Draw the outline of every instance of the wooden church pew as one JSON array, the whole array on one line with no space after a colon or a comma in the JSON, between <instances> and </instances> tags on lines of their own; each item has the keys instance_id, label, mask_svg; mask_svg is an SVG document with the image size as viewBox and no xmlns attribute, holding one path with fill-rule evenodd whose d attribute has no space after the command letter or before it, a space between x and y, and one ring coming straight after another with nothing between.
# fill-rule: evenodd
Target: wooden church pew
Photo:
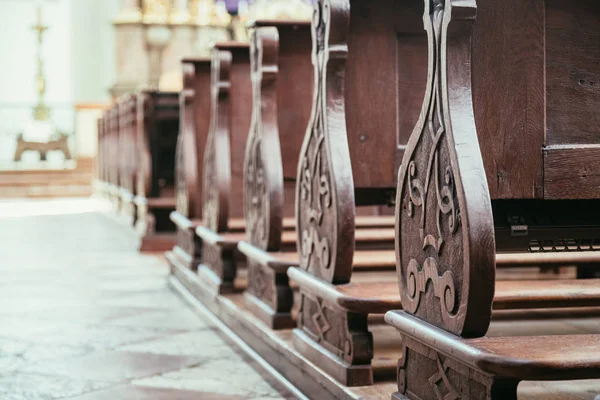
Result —
<instances>
[{"instance_id":1,"label":"wooden church pew","mask_svg":"<svg viewBox=\"0 0 600 400\"><path fill-rule=\"evenodd\" d=\"M249 45L233 42L222 42L215 44L212 52L211 75L211 122L203 159L202 194L202 225L197 227L195 232L202 244L201 264L198 268L199 275L219 293L233 290L233 283L237 270L238 255L235 249L236 242L227 239L230 219L240 219L243 215L243 167L242 163L246 139L249 131L252 105L251 96Z\"/></svg>"},{"instance_id":2,"label":"wooden church pew","mask_svg":"<svg viewBox=\"0 0 600 400\"><path fill-rule=\"evenodd\" d=\"M547 250L535 243L546 243L551 251L570 246L591 251L581 256L591 260L599 229L597 209L600 197L597 175L585 172L597 165L599 130L596 118L600 97L589 89L600 75L596 60L600 50L598 38L600 6L596 2L444 1L425 1L423 19L429 42L428 84L420 118L413 131L400 168L396 203L398 272L403 311L387 312L386 318L402 335L402 356L399 361L395 399L432 399L441 396L468 399L517 399L517 385L522 381L600 379L600 335L543 335L486 337L499 293L518 303L540 296L537 307L550 306L562 296L565 301L588 294L595 302L600 280L512 282L506 286L512 294L499 290L495 280L498 250L513 248L533 252ZM528 39L529 46L518 47Z\"/></svg>"},{"instance_id":3,"label":"wooden church pew","mask_svg":"<svg viewBox=\"0 0 600 400\"><path fill-rule=\"evenodd\" d=\"M136 194L134 201L137 210L137 217L136 228L141 238L140 251L164 251L173 247L176 238L175 225L169 220L169 215L175 208L175 153L179 128L179 106L177 93L150 91L142 91L137 94L137 153Z\"/></svg>"},{"instance_id":4,"label":"wooden church pew","mask_svg":"<svg viewBox=\"0 0 600 400\"><path fill-rule=\"evenodd\" d=\"M180 125L181 129L176 152L176 210L171 213L170 218L177 226L177 244L173 249L173 255L177 257L179 262L196 271L200 258L200 245L195 236L195 228L201 224L202 210L202 182L203 170L202 155L205 147L210 125L211 77L211 58L182 59L183 87L179 97L180 107Z\"/></svg>"},{"instance_id":5,"label":"wooden church pew","mask_svg":"<svg viewBox=\"0 0 600 400\"><path fill-rule=\"evenodd\" d=\"M251 228L246 231L246 241L238 242L238 249L246 256L248 269L248 288L245 294L247 307L270 327L278 329L294 326L291 314L292 302L292 291L287 278L286 267L299 265L296 250L298 239L296 231L283 230L282 219L294 217L294 208L298 159L309 119L313 93L312 86L298 83L312 81L310 26L309 22L260 20L253 23L251 45L252 80L254 87L252 124L246 147L244 196L246 225ZM394 235L389 217L361 215L357 220L356 246L360 249L392 248ZM230 235L231 240L244 239L242 232L236 237ZM387 269L394 269L391 263Z\"/></svg>"},{"instance_id":6,"label":"wooden church pew","mask_svg":"<svg viewBox=\"0 0 600 400\"><path fill-rule=\"evenodd\" d=\"M135 93L123 96L118 102L119 116L119 184L121 203L120 214L128 226L134 226L137 218L137 211L134 202L136 191L137 165L137 110L137 97Z\"/></svg>"},{"instance_id":7,"label":"wooden church pew","mask_svg":"<svg viewBox=\"0 0 600 400\"><path fill-rule=\"evenodd\" d=\"M425 85L426 71L421 70L427 55L412 51L421 41L417 34L423 29L411 19L419 14L419 8L410 2L381 1L371 2L355 1L317 3L313 22L313 63L316 74L312 116L305 136L297 172L296 209L299 250L299 267L288 269L289 278L300 288L298 327L294 331L294 348L338 381L348 386L373 384L373 337L368 328L368 313L381 313L400 306L397 290L380 284L384 282L393 282L395 261L392 250L355 251L357 238L356 215L362 206L387 206L393 203L397 170L409 135L402 128L416 122ZM375 361L384 374L393 374L396 366L392 356L383 362ZM385 291L361 292L360 288L367 282L371 290L386 287ZM340 299L348 299L348 294L356 296L356 301L336 303Z\"/></svg>"},{"instance_id":8,"label":"wooden church pew","mask_svg":"<svg viewBox=\"0 0 600 400\"><path fill-rule=\"evenodd\" d=\"M421 26L423 4L419 1L396 4L384 1L372 3L373 11L366 2L352 1L349 16L346 7L329 5L321 9L328 13L325 19L330 25L329 37L316 42L324 44L325 59L329 59L329 69L324 67L325 105L322 118L328 130L317 126L314 143L323 136L325 151L314 156L326 158L326 165L338 165L334 172L326 171L325 175L332 183L326 186L337 194L328 222L326 211L323 218L330 226L310 226L320 243L330 243L330 264L324 267L312 258L313 265L303 265L301 269L290 269L287 274L300 286L302 297L299 329L295 330L296 347L306 356L341 382L350 385L360 385L372 382L371 360L373 356L372 337L366 322L368 312L383 312L390 307L401 307L394 283L384 280L367 284L348 283L352 269L353 253L344 244L352 241L353 227L348 225L346 219L336 218L336 213L345 217L353 213L353 204L375 203L394 191L372 177L381 178L385 176L369 170L368 164L355 166L354 160L389 160L387 165L398 164L398 152L402 152L406 145L398 139L406 140L418 118L425 88L427 45ZM561 282L562 287L549 294L544 293L551 285L541 287L538 282L532 281L521 285L535 291L521 303L511 301L510 285L501 283L496 289L498 296L494 298L494 308L537 307L543 302L549 306L564 307L583 303L587 306L597 305L598 299L594 289L586 293L573 293L578 285L573 282ZM393 107L386 106L386 103L403 105L397 114L390 117L396 124L388 123L388 135L383 128L374 130L380 133L371 151L360 146L369 136L365 125L376 119L369 118L368 111L395 114ZM530 265L559 264L540 255L520 255L513 257L498 253L499 265L516 266L525 259ZM393 78L386 82L382 77L394 77L394 71L386 72L385 67L397 69L393 52L377 52L376 47L393 44L406 56L395 78L399 88L394 92ZM370 63L384 67L381 72L373 75L374 83L357 71ZM383 102L369 101L368 92L378 85L388 86L390 99L379 93L374 96ZM383 23L370 23L375 27L368 36L364 19L367 14L371 18L380 18ZM578 252L579 262L591 264L599 259ZM305 206L308 222L312 211L323 204L319 202L314 208L311 203ZM355 187L348 187L352 179L342 175L352 170ZM395 185L396 177L391 173L386 185ZM322 176L320 182L313 182L313 191L317 191L323 180ZM388 29L390 43L380 39ZM346 330L330 328L340 324L347 326ZM316 24L322 28L322 35L326 32L325 24ZM357 196L355 202L347 201L353 194ZM345 96L340 95L341 87L346 87ZM380 59L391 53L392 60ZM352 159L352 168L339 166L349 164ZM335 255L336 244L342 251ZM345 81L335 80L344 75L345 70ZM376 168L382 169L382 164L376 162ZM400 123L400 136L395 132ZM401 28L390 29L395 23ZM328 84L327 77L334 77ZM362 123L362 130L355 129ZM384 149L394 150L385 154ZM395 34L402 32L398 40ZM369 37L375 44L369 45ZM331 200L320 198L327 203ZM368 117L360 120L360 115Z\"/></svg>"}]
</instances>

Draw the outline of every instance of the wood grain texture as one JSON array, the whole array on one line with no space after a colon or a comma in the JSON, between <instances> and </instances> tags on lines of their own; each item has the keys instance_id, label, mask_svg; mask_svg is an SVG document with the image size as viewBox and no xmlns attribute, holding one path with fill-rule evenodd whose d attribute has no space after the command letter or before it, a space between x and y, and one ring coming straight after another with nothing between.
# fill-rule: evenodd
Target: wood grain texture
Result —
<instances>
[{"instance_id":1,"label":"wood grain texture","mask_svg":"<svg viewBox=\"0 0 600 400\"><path fill-rule=\"evenodd\" d=\"M409 136L419 116L426 81L427 43L420 21L423 13L423 2L419 0L402 1L388 0L371 1L367 0L351 0L350 4L350 22L348 30L348 59L345 71L345 117L354 184L355 188L395 188L396 174Z\"/></svg>"},{"instance_id":2,"label":"wood grain texture","mask_svg":"<svg viewBox=\"0 0 600 400\"><path fill-rule=\"evenodd\" d=\"M541 150L544 143L545 128L544 45L544 3L536 0L510 0L499 2L492 0L477 0L477 19L474 25L472 58L473 100L476 125L491 198L539 198L543 197L542 184L542 157Z\"/></svg>"},{"instance_id":3,"label":"wood grain texture","mask_svg":"<svg viewBox=\"0 0 600 400\"><path fill-rule=\"evenodd\" d=\"M600 199L600 135L595 139L599 142L593 147L553 148L546 149L544 152L544 197L549 200L556 199Z\"/></svg>"},{"instance_id":4,"label":"wood grain texture","mask_svg":"<svg viewBox=\"0 0 600 400\"><path fill-rule=\"evenodd\" d=\"M476 8L475 1L437 1L425 2L424 22L429 41L428 85L420 118L411 135L399 174L396 204L396 234L397 266L402 304L407 312L450 332L468 337L484 335L490 322L495 276L495 245L491 204L474 119L471 89L471 37Z\"/></svg>"},{"instance_id":5,"label":"wood grain texture","mask_svg":"<svg viewBox=\"0 0 600 400\"><path fill-rule=\"evenodd\" d=\"M205 148L210 124L210 83L211 61L208 57L203 59L182 59L183 89L180 95L180 120L181 134L179 139L177 160L181 163L177 165L178 183L177 191L178 201L178 212L190 218L200 218L202 214L201 178L203 175L201 157Z\"/></svg>"},{"instance_id":6,"label":"wood grain texture","mask_svg":"<svg viewBox=\"0 0 600 400\"><path fill-rule=\"evenodd\" d=\"M251 35L250 57L251 61L252 97L252 116L250 130L247 140L244 161L244 180L243 184L244 212L246 223L248 240L260 249L272 251L280 248L281 240L284 194L282 158L277 120L277 99L279 52L279 39L278 30L274 27L262 27L254 29Z\"/></svg>"},{"instance_id":7,"label":"wood grain texture","mask_svg":"<svg viewBox=\"0 0 600 400\"><path fill-rule=\"evenodd\" d=\"M598 110L600 102L600 21L597 17L600 13L600 4L592 0L587 0L574 2L566 0L550 0L545 2L546 8L545 16L546 46L546 98L547 128L545 144L549 146L560 145L600 145L600 117ZM568 175L569 167L565 166L564 173Z\"/></svg>"},{"instance_id":8,"label":"wood grain texture","mask_svg":"<svg viewBox=\"0 0 600 400\"><path fill-rule=\"evenodd\" d=\"M508 377L518 378L524 380L548 380L591 379L600 377L600 353L591 350L600 349L600 335L566 335L544 336L512 336L509 341L504 337L486 337L470 339L461 339L435 328L430 327L425 330L421 338L428 343L432 340L436 340L442 352L452 352L461 362L481 368L482 371ZM418 323L425 327L424 323L418 321L413 317L409 317L412 323ZM392 318L400 314L390 314ZM569 353L569 357L564 356Z\"/></svg>"}]
</instances>

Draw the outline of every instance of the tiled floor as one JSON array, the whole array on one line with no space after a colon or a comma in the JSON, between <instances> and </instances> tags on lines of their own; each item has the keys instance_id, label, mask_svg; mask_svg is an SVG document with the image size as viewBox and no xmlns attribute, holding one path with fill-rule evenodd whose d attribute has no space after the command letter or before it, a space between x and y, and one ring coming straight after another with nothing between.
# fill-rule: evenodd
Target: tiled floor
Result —
<instances>
[{"instance_id":1,"label":"tiled floor","mask_svg":"<svg viewBox=\"0 0 600 400\"><path fill-rule=\"evenodd\" d=\"M138 255L132 238L112 220L94 210L98 206L92 199L19 203L0 201L0 399L148 400L227 399L269 399L294 398L284 386L260 369L258 365L224 336L204 315L193 312L167 287L167 266L156 257Z\"/></svg>"}]
</instances>

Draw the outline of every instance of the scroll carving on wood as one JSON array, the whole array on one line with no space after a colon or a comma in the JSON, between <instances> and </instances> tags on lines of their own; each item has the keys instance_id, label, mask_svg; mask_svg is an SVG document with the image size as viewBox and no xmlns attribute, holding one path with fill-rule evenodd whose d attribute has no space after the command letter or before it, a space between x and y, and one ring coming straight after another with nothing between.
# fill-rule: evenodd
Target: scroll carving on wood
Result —
<instances>
[{"instance_id":1,"label":"scroll carving on wood","mask_svg":"<svg viewBox=\"0 0 600 400\"><path fill-rule=\"evenodd\" d=\"M422 111L410 138L399 173L396 207L396 238L397 260L401 297L404 310L456 335L477 336L485 334L490 322L495 276L495 247L491 203L474 121L471 88L471 34L476 12L475 0L425 0L424 26L428 36L428 81Z\"/></svg>"},{"instance_id":2,"label":"scroll carving on wood","mask_svg":"<svg viewBox=\"0 0 600 400\"><path fill-rule=\"evenodd\" d=\"M297 247L300 252L300 267L318 277L330 283L347 283L351 276L354 247L354 218L355 212L354 189L345 120L344 88L345 70L348 50L347 41L350 5L348 0L320 0L315 6L312 27L313 50L312 57L315 72L313 109L299 158L296 198L296 212L298 237Z\"/></svg>"},{"instance_id":3,"label":"scroll carving on wood","mask_svg":"<svg viewBox=\"0 0 600 400\"><path fill-rule=\"evenodd\" d=\"M216 232L221 232L227 230L229 199L229 194L231 178L230 151L229 126L228 127L230 81L229 77L232 58L231 52L215 49L212 54L211 73L211 116L210 129L204 154L203 181L203 222L206 227Z\"/></svg>"},{"instance_id":4,"label":"scroll carving on wood","mask_svg":"<svg viewBox=\"0 0 600 400\"><path fill-rule=\"evenodd\" d=\"M279 41L277 27L262 27L254 29L251 39L251 73L253 92L253 107L251 125L246 148L244 171L244 201L247 232L250 243L264 250L271 251L279 250L281 242L283 198L283 169L277 121L277 104L276 81L278 69L278 61Z\"/></svg>"}]
</instances>

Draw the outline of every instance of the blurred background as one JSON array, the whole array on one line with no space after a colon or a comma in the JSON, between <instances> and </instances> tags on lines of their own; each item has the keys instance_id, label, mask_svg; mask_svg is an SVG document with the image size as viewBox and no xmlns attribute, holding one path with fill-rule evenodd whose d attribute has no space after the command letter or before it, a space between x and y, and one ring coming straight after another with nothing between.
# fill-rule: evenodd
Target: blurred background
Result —
<instances>
[{"instance_id":1,"label":"blurred background","mask_svg":"<svg viewBox=\"0 0 600 400\"><path fill-rule=\"evenodd\" d=\"M121 95L143 88L156 88L167 91L178 91L181 87L180 58L187 56L208 56L212 42L223 40L248 41L247 22L259 18L286 18L309 19L312 12L312 0L0 0L0 92L0 198L24 198L89 196L92 192L97 144L97 120L107 106Z\"/></svg>"}]
</instances>

